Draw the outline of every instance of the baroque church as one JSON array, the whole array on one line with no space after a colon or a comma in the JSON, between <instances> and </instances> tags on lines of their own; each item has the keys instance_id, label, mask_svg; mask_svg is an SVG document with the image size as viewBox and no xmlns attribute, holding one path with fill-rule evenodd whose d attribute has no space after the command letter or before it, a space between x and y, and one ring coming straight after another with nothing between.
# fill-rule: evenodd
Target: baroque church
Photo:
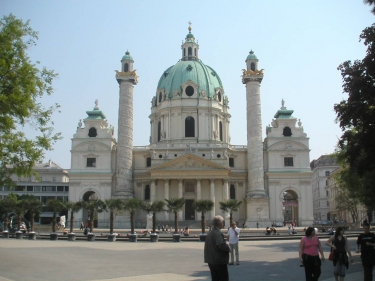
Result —
<instances>
[{"instance_id":1,"label":"baroque church","mask_svg":"<svg viewBox=\"0 0 375 281\"><path fill-rule=\"evenodd\" d=\"M311 225L313 221L309 140L300 123L284 105L277 111L271 124L266 127L266 138L262 140L262 126L260 85L264 76L263 70L258 68L258 57L251 51L245 60L246 68L242 70L242 81L246 95L247 121L247 145L231 145L229 100L218 73L212 68L204 64L199 56L199 46L189 26L189 32L181 46L181 59L162 73L151 102L149 145L133 146L133 96L138 80L133 58L128 51L122 58L120 71L116 71L115 79L119 85L119 103L117 137L113 127L108 125L105 114L101 111L96 100L94 109L87 111L87 117L80 122L72 138L69 201L118 198L135 198L151 201L182 197L186 199L185 209L179 212L178 218L185 226L200 222L200 215L192 207L193 200L210 199L215 203L214 210L205 216L208 222L216 215L221 215L228 221L229 215L221 212L219 202L231 199L243 201L239 211L234 213L234 220L249 227L265 227L277 222L293 220L299 225ZM115 228L130 227L130 214L122 213L115 218ZM136 215L136 227L145 227L150 217L143 211L139 210ZM172 225L174 216L166 212L157 214L157 223ZM107 227L110 213L97 214L98 227ZM84 210L76 215L77 221L86 221L90 215Z\"/></svg>"}]
</instances>

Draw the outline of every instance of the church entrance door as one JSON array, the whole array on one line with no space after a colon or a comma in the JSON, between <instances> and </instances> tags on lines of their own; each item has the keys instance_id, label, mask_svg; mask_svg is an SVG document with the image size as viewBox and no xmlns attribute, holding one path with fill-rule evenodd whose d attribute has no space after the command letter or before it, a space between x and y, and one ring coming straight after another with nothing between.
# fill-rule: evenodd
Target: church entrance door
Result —
<instances>
[{"instance_id":1,"label":"church entrance door","mask_svg":"<svg viewBox=\"0 0 375 281\"><path fill-rule=\"evenodd\" d=\"M185 201L185 220L195 220L195 210L194 210L192 205L193 205L194 200L191 200L189 199Z\"/></svg>"}]
</instances>

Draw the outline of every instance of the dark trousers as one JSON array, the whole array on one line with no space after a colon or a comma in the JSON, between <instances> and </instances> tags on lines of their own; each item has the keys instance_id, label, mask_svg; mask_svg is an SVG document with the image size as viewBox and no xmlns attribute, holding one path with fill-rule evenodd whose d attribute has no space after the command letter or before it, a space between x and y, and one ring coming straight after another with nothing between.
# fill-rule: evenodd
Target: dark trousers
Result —
<instances>
[{"instance_id":1,"label":"dark trousers","mask_svg":"<svg viewBox=\"0 0 375 281\"><path fill-rule=\"evenodd\" d=\"M362 263L364 271L364 281L372 281L373 279L373 275L374 261L372 257L367 257L369 258L362 258Z\"/></svg>"},{"instance_id":2,"label":"dark trousers","mask_svg":"<svg viewBox=\"0 0 375 281\"><path fill-rule=\"evenodd\" d=\"M208 264L211 273L212 281L229 281L229 276L228 271L227 264Z\"/></svg>"},{"instance_id":3,"label":"dark trousers","mask_svg":"<svg viewBox=\"0 0 375 281\"><path fill-rule=\"evenodd\" d=\"M304 253L303 258L303 265L304 263L306 281L317 281L319 278L321 274L321 261L319 257L320 256L313 256L305 255Z\"/></svg>"}]
</instances>

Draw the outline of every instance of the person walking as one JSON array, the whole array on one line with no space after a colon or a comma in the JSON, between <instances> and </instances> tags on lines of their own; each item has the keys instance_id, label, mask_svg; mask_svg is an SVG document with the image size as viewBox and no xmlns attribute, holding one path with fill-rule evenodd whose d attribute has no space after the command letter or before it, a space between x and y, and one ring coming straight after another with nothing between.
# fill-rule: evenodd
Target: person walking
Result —
<instances>
[{"instance_id":1,"label":"person walking","mask_svg":"<svg viewBox=\"0 0 375 281\"><path fill-rule=\"evenodd\" d=\"M84 225L83 220L80 225L80 230L83 230L84 229Z\"/></svg>"},{"instance_id":2,"label":"person walking","mask_svg":"<svg viewBox=\"0 0 375 281\"><path fill-rule=\"evenodd\" d=\"M321 272L321 260L325 261L323 250L320 243L319 238L316 236L314 227L309 227L306 229L305 236L301 240L299 246L299 258L301 262L305 269L305 273L306 281L316 281L319 279ZM319 253L320 251L321 259L319 259Z\"/></svg>"},{"instance_id":3,"label":"person walking","mask_svg":"<svg viewBox=\"0 0 375 281\"><path fill-rule=\"evenodd\" d=\"M234 253L235 251L236 260L236 264L239 265L239 249L238 251L239 239L240 229L237 227L235 222L232 222L231 226L228 231L227 234L228 239L230 248L230 261L229 265L233 265L234 263Z\"/></svg>"},{"instance_id":4,"label":"person walking","mask_svg":"<svg viewBox=\"0 0 375 281\"><path fill-rule=\"evenodd\" d=\"M349 256L352 264L353 260L347 239L344 235L344 231L343 227L339 227L336 229L336 233L329 238L326 243L327 246L331 247L331 251L333 252L333 257L334 275L336 281L344 281L345 275L345 269L347 269L349 264L348 259L347 252Z\"/></svg>"},{"instance_id":5,"label":"person walking","mask_svg":"<svg viewBox=\"0 0 375 281\"><path fill-rule=\"evenodd\" d=\"M225 240L224 236L221 231L224 225L224 221L223 217L219 216L215 216L213 219L213 230L209 231L206 237L204 248L204 262L207 263L210 269L212 281L229 281L228 269L227 265L229 261L229 256L230 248L228 244Z\"/></svg>"},{"instance_id":6,"label":"person walking","mask_svg":"<svg viewBox=\"0 0 375 281\"><path fill-rule=\"evenodd\" d=\"M364 233L359 235L357 239L357 253L361 252L362 266L363 264L364 274L364 280L367 281L372 281L373 279L373 270L375 263L375 234L370 232L370 226L368 223L363 225L363 227Z\"/></svg>"}]
</instances>

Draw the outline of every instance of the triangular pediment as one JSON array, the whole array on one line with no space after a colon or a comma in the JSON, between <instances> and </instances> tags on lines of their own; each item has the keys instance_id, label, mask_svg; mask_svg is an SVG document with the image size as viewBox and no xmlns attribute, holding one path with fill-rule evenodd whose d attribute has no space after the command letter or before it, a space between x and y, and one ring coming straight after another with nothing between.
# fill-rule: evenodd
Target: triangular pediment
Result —
<instances>
[{"instance_id":1,"label":"triangular pediment","mask_svg":"<svg viewBox=\"0 0 375 281\"><path fill-rule=\"evenodd\" d=\"M229 171L230 169L224 166L215 163L202 157L189 153L159 165L152 168L151 171L180 170L189 171L193 170L197 170L201 171L204 170Z\"/></svg>"}]
</instances>

